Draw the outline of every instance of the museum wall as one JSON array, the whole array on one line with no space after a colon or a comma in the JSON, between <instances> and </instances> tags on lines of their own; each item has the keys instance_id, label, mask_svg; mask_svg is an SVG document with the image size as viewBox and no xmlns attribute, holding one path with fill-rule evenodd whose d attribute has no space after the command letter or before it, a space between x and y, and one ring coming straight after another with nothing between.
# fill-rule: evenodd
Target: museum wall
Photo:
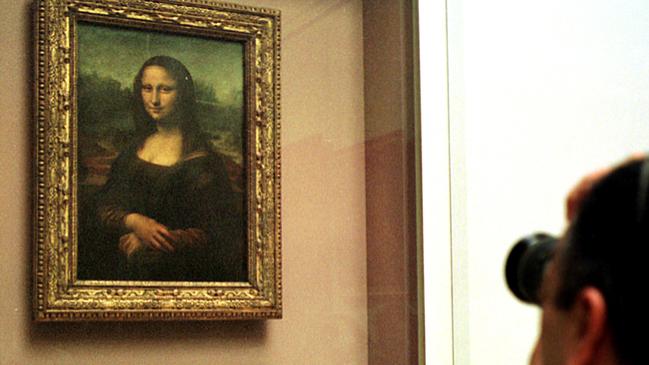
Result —
<instances>
[{"instance_id":1,"label":"museum wall","mask_svg":"<svg viewBox=\"0 0 649 365\"><path fill-rule=\"evenodd\" d=\"M233 322L69 323L35 324L31 322L30 290L32 149L31 90L31 38L29 1L4 1L0 24L1 111L0 174L2 181L0 219L0 364L365 364L368 360L368 340L365 208L365 146L363 84L362 4L360 0L336 1L255 0L250 2L282 10L282 199L284 318L280 320Z\"/></svg>"}]
</instances>

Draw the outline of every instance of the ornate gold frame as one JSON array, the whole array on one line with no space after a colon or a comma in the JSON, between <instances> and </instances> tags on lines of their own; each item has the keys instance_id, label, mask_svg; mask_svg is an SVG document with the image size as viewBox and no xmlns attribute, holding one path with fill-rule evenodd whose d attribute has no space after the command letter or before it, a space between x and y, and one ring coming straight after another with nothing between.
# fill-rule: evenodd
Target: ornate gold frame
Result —
<instances>
[{"instance_id":1,"label":"ornate gold frame","mask_svg":"<svg viewBox=\"0 0 649 365\"><path fill-rule=\"evenodd\" d=\"M37 3L35 25L35 156L33 282L34 319L38 321L95 320L193 320L282 318L281 287L280 174L280 87L279 83L280 13L274 10L196 0L160 0L42 0ZM147 282L78 280L76 276L77 234L77 164L76 125L75 25L79 21L210 37L245 42L245 97L247 130L248 248L249 282L226 283L220 282Z\"/></svg>"}]
</instances>

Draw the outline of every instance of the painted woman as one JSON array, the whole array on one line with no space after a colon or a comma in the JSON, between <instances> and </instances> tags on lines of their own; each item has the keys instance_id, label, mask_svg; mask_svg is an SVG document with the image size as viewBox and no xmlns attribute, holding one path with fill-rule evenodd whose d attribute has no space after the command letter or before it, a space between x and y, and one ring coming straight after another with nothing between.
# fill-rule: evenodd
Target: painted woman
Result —
<instances>
[{"instance_id":1,"label":"painted woman","mask_svg":"<svg viewBox=\"0 0 649 365\"><path fill-rule=\"evenodd\" d=\"M187 68L176 59L166 56L155 56L144 63L135 77L133 85L135 133L134 141L120 154L112 165L108 180L97 198L97 214L101 229L105 231L109 246L118 252L121 262L118 279L152 281L246 281L246 252L243 219L236 206L236 200L222 160L211 148L195 117L196 103L193 80Z\"/></svg>"}]
</instances>

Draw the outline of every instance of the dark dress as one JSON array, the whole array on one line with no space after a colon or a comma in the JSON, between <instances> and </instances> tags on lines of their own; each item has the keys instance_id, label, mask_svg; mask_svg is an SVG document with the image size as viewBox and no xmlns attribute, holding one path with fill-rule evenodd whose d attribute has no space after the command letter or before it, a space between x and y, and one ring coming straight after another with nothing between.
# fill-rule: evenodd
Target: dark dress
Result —
<instances>
[{"instance_id":1,"label":"dark dress","mask_svg":"<svg viewBox=\"0 0 649 365\"><path fill-rule=\"evenodd\" d=\"M246 281L246 257L243 216L236 197L231 188L224 164L218 155L212 152L200 151L188 154L183 160L172 166L161 166L144 161L137 156L137 146L133 145L125 150L113 163L107 183L97 197L96 211L106 251L118 252L119 262L113 273L105 276L117 275L114 279L137 280L190 281ZM175 238L175 251L170 253L154 250L146 246L132 254L128 261L118 249L119 243L128 232L124 225L124 217L131 213L138 213L149 217L166 226Z\"/></svg>"}]
</instances>

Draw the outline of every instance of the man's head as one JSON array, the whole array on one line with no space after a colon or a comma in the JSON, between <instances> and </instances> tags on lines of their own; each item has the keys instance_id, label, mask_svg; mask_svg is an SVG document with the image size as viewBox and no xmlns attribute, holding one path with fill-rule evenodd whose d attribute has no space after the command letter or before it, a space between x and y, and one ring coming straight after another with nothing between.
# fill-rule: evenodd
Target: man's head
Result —
<instances>
[{"instance_id":1,"label":"man's head","mask_svg":"<svg viewBox=\"0 0 649 365\"><path fill-rule=\"evenodd\" d=\"M595 185L583 202L568 231L558 244L556 256L548 269L542 292L543 319L541 336L539 342L544 365L563 364L638 364L647 362L641 352L644 338L642 331L648 330L644 307L643 279L649 266L649 212L643 212L647 203L640 180L643 161L633 161L614 170Z\"/></svg>"}]
</instances>

